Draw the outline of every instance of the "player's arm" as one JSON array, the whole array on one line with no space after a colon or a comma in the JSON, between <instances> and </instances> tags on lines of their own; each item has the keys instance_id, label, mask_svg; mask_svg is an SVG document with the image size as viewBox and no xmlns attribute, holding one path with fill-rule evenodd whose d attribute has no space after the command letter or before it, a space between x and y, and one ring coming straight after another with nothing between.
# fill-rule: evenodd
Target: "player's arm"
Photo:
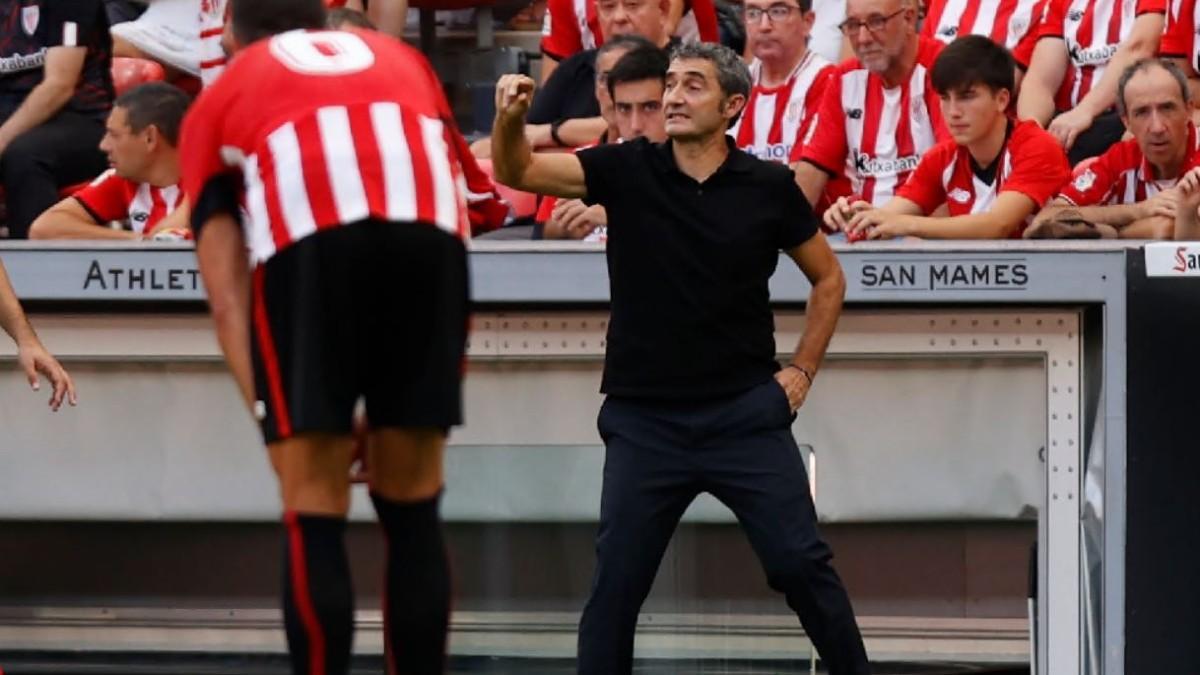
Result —
<instances>
[{"instance_id":1,"label":"player's arm","mask_svg":"<svg viewBox=\"0 0 1200 675\"><path fill-rule=\"evenodd\" d=\"M533 80L524 75L504 75L498 81L496 91L496 114L492 136L492 156L494 175L499 182L520 190L569 198L582 198L586 196L586 187L583 169L579 159L572 153L555 153L533 154L525 133L525 120L534 86Z\"/></svg>"},{"instance_id":2,"label":"player's arm","mask_svg":"<svg viewBox=\"0 0 1200 675\"><path fill-rule=\"evenodd\" d=\"M241 227L234 216L224 211L217 211L205 219L197 230L196 252L199 271L204 284L219 343L242 396L249 408L253 408L254 396L253 372L250 350L251 338L250 323L250 274L246 256L246 245Z\"/></svg>"},{"instance_id":3,"label":"player's arm","mask_svg":"<svg viewBox=\"0 0 1200 675\"><path fill-rule=\"evenodd\" d=\"M1157 52L1163 31L1164 17L1163 13L1144 13L1137 17L1129 37L1121 42L1098 83L1092 87L1076 107L1060 115L1052 121L1048 129L1053 134L1069 149L1080 134L1088 129L1096 118L1114 105L1119 80L1126 68L1141 59L1154 56Z\"/></svg>"},{"instance_id":4,"label":"player's arm","mask_svg":"<svg viewBox=\"0 0 1200 675\"><path fill-rule=\"evenodd\" d=\"M43 81L35 86L19 107L0 127L0 150L6 148L15 138L48 120L59 112L74 94L81 75L86 55L86 47L52 47L46 52Z\"/></svg>"},{"instance_id":5,"label":"player's arm","mask_svg":"<svg viewBox=\"0 0 1200 675\"><path fill-rule=\"evenodd\" d=\"M841 313L846 287L845 277L837 258L823 234L818 232L802 244L785 251L810 281L812 289L806 304L806 318L805 329L794 352L791 362L792 368L786 368L776 376L787 393L794 411L803 404L815 376L821 365Z\"/></svg>"},{"instance_id":6,"label":"player's arm","mask_svg":"<svg viewBox=\"0 0 1200 675\"><path fill-rule=\"evenodd\" d=\"M73 407L77 402L74 383L63 367L43 346L27 318L12 287L4 266L0 263L0 326L14 341L18 350L17 358L33 390L37 391L40 387L38 374L46 375L53 387L49 406L57 411L65 399Z\"/></svg>"},{"instance_id":7,"label":"player's arm","mask_svg":"<svg viewBox=\"0 0 1200 675\"><path fill-rule=\"evenodd\" d=\"M71 239L94 240L136 240L142 237L138 234L128 230L111 228L99 223L76 197L67 197L46 211L32 223L29 233L30 239Z\"/></svg>"}]
</instances>

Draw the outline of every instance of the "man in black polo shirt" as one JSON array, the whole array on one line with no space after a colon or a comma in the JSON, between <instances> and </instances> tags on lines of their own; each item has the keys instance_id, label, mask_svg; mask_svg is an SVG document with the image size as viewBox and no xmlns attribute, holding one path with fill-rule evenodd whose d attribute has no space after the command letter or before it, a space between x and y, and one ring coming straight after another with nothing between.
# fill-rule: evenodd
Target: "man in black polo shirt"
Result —
<instances>
[{"instance_id":1,"label":"man in black polo shirt","mask_svg":"<svg viewBox=\"0 0 1200 675\"><path fill-rule=\"evenodd\" d=\"M636 619L671 535L687 506L701 491L713 494L736 513L765 569L771 587L785 594L832 675L859 675L870 670L848 596L830 563L831 551L819 535L802 459L790 430L796 411L804 402L840 314L846 281L789 169L759 160L735 148L725 132L743 109L750 87L749 73L735 52L715 44L688 44L676 49L667 76L664 103L668 141L658 146L644 139L565 154L532 154L523 131L534 82L525 76L505 76L498 84L492 158L498 180L516 188L603 204L608 212L611 315L602 390L607 396L597 424L607 447L594 584L579 627L579 672L609 675L631 672ZM805 332L787 368L778 368L768 287L782 248L812 282Z\"/></svg>"},{"instance_id":2,"label":"man in black polo shirt","mask_svg":"<svg viewBox=\"0 0 1200 675\"><path fill-rule=\"evenodd\" d=\"M59 201L58 188L91 179L107 167L105 156L98 148L113 98L111 74L111 41L105 7L101 0L52 0L28 1L0 0L0 167L6 196L10 237L25 238L32 220Z\"/></svg>"}]
</instances>

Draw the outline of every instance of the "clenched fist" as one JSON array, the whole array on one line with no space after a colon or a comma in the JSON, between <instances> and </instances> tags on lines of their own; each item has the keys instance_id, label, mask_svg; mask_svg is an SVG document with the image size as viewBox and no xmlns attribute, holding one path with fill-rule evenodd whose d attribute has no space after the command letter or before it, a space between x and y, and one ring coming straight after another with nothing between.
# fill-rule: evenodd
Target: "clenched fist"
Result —
<instances>
[{"instance_id":1,"label":"clenched fist","mask_svg":"<svg viewBox=\"0 0 1200 675\"><path fill-rule=\"evenodd\" d=\"M534 80L528 76L516 74L508 74L501 77L498 81L496 87L495 104L497 123L505 125L524 120L526 114L530 106L535 86Z\"/></svg>"}]
</instances>

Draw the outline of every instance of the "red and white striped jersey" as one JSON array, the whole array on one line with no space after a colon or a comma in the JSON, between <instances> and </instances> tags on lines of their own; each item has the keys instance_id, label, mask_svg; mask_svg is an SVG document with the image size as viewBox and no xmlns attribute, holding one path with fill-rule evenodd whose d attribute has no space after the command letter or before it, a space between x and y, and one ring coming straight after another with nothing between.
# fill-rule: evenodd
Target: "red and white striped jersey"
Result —
<instances>
[{"instance_id":1,"label":"red and white striped jersey","mask_svg":"<svg viewBox=\"0 0 1200 675\"><path fill-rule=\"evenodd\" d=\"M922 28L922 34L947 44L953 41L956 37L968 35L982 35L1011 50L1016 50L1019 43L1025 40L1036 41L1036 27L1043 13L1043 7L1047 0L930 0Z\"/></svg>"},{"instance_id":2,"label":"red and white striped jersey","mask_svg":"<svg viewBox=\"0 0 1200 675\"><path fill-rule=\"evenodd\" d=\"M762 65L757 59L749 66L753 84L748 101L739 120L729 132L735 139L737 147L763 160L788 163L795 146L800 144L806 133L810 122L818 109L829 80L836 75L836 67L810 49L803 57L783 84L775 87L765 87L761 85Z\"/></svg>"},{"instance_id":3,"label":"red and white striped jersey","mask_svg":"<svg viewBox=\"0 0 1200 675\"><path fill-rule=\"evenodd\" d=\"M1167 25L1160 48L1160 55L1186 59L1194 70L1200 71L1200 13L1195 10L1195 0L1171 0L1167 18Z\"/></svg>"},{"instance_id":4,"label":"red and white striped jersey","mask_svg":"<svg viewBox=\"0 0 1200 675\"><path fill-rule=\"evenodd\" d=\"M1014 125L997 160L998 164L992 182L986 182L975 172L969 150L951 140L941 142L922 158L916 170L906 183L898 189L897 196L915 202L927 216L945 203L950 217L988 212L1001 192L1016 192L1031 198L1039 209L1070 179L1071 171L1067 158L1056 139L1033 121L1022 121Z\"/></svg>"},{"instance_id":5,"label":"red and white striped jersey","mask_svg":"<svg viewBox=\"0 0 1200 675\"><path fill-rule=\"evenodd\" d=\"M541 45L542 52L556 61L560 61L578 52L599 47L604 41L597 14L596 0L548 0L543 21ZM691 8L684 13L677 28L675 35L685 41L719 42L719 34L714 0L691 0Z\"/></svg>"},{"instance_id":6,"label":"red and white striped jersey","mask_svg":"<svg viewBox=\"0 0 1200 675\"><path fill-rule=\"evenodd\" d=\"M1047 37L1064 39L1069 59L1068 68L1056 97L1056 109L1062 111L1076 107L1102 77L1107 66L1123 41L1129 37L1137 18L1145 14L1165 14L1167 0L1048 0L1037 34L1039 39Z\"/></svg>"},{"instance_id":7,"label":"red and white striped jersey","mask_svg":"<svg viewBox=\"0 0 1200 675\"><path fill-rule=\"evenodd\" d=\"M224 69L228 59L221 45L221 40L229 8L228 0L200 0L200 76L203 87L211 85Z\"/></svg>"},{"instance_id":8,"label":"red and white striped jersey","mask_svg":"<svg viewBox=\"0 0 1200 675\"><path fill-rule=\"evenodd\" d=\"M1076 167L1072 180L1062 188L1057 197L1077 206L1134 204L1145 200L1160 192L1175 187L1177 179L1155 180L1153 168L1145 158L1135 139L1128 139L1114 145L1102 155L1091 162L1085 162ZM1181 170L1180 175L1200 165L1200 149L1195 128L1189 125L1188 147L1192 149Z\"/></svg>"},{"instance_id":9,"label":"red and white striped jersey","mask_svg":"<svg viewBox=\"0 0 1200 675\"><path fill-rule=\"evenodd\" d=\"M853 192L877 206L885 204L916 167L921 156L938 142L950 137L942 119L939 99L930 82L929 71L943 44L921 36L917 61L908 81L894 88L886 88L882 79L852 59L838 66L838 72L830 80L817 115L812 121L797 159L812 163L834 176L843 175L849 179Z\"/></svg>"},{"instance_id":10,"label":"red and white striped jersey","mask_svg":"<svg viewBox=\"0 0 1200 675\"><path fill-rule=\"evenodd\" d=\"M201 94L184 122L181 151L184 190L195 211L204 212L203 192L216 177L240 170L245 189L246 235L254 262L264 262L281 249L322 229L355 223L370 217L384 220L424 222L465 238L469 234L465 182L460 158L470 153L455 127L440 82L421 53L388 36L370 32L292 31L254 44L239 53L219 80Z\"/></svg>"},{"instance_id":11,"label":"red and white striped jersey","mask_svg":"<svg viewBox=\"0 0 1200 675\"><path fill-rule=\"evenodd\" d=\"M175 185L158 187L145 183L136 183L117 175L111 168L73 195L98 224L105 224L116 221L125 221L132 231L141 234L151 231L161 220L172 213L183 201L182 191Z\"/></svg>"}]
</instances>

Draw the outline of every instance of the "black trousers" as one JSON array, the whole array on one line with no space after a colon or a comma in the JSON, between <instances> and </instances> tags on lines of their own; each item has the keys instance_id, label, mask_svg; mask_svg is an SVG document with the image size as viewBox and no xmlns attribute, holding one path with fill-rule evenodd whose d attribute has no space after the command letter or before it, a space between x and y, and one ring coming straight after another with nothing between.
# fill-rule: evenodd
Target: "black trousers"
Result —
<instances>
[{"instance_id":1,"label":"black trousers","mask_svg":"<svg viewBox=\"0 0 1200 675\"><path fill-rule=\"evenodd\" d=\"M716 401L659 403L609 397L601 409L598 424L606 449L596 567L591 595L584 610L579 633L578 669L583 675L615 675L631 673L635 627L640 608L649 591L665 549L685 509L701 491L711 493L734 512L764 568L770 587L784 594L832 675L861 675L869 672L868 661L847 593L830 563L832 552L820 537L804 464L790 429L792 416L783 390L773 379L740 394Z\"/></svg>"},{"instance_id":2,"label":"black trousers","mask_svg":"<svg viewBox=\"0 0 1200 675\"><path fill-rule=\"evenodd\" d=\"M9 237L15 239L27 238L30 225L42 213L60 200L59 188L91 180L104 171L108 165L105 155L98 148L104 133L104 123L97 119L64 110L46 122L17 137L0 155L0 168L6 196Z\"/></svg>"}]
</instances>

